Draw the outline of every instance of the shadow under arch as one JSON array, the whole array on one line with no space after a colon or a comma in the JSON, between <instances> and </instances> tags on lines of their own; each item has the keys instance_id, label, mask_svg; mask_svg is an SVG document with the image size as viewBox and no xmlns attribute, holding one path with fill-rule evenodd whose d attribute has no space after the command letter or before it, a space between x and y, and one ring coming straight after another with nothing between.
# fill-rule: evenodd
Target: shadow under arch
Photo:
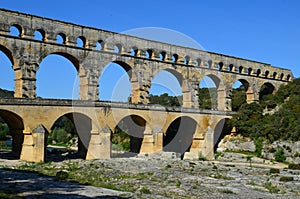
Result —
<instances>
[{"instance_id":1,"label":"shadow under arch","mask_svg":"<svg viewBox=\"0 0 300 199\"><path fill-rule=\"evenodd\" d=\"M126 145L126 151L122 150L121 152L116 153L116 155L113 154L113 157L129 157L134 156L139 153L141 149L144 136L144 134L146 127L146 120L140 116L136 115L132 114L134 115L130 115L126 116L120 120L114 129L113 133L112 131L111 141L114 149L114 145Z\"/></svg>"},{"instance_id":2,"label":"shadow under arch","mask_svg":"<svg viewBox=\"0 0 300 199\"><path fill-rule=\"evenodd\" d=\"M86 157L91 137L92 123L92 122L91 118L86 115L82 113L76 112L69 112L71 113L66 113L57 118L53 124L51 128L52 132L48 135L47 141L49 137L55 128L55 127L60 128L66 130L66 128L72 132L66 132L68 137L69 137L68 142L70 144L75 142L75 148L73 145L73 148L67 149L67 154L65 149L61 151L65 153L63 156L61 153L55 154L57 151L56 149L51 155L51 151L47 150L46 160L49 161L60 161L66 159L81 158L85 159ZM61 121L64 120L68 127L64 126L60 126L60 124L65 123ZM76 148L76 138L77 140L77 151Z\"/></svg>"},{"instance_id":3,"label":"shadow under arch","mask_svg":"<svg viewBox=\"0 0 300 199\"><path fill-rule=\"evenodd\" d=\"M19 159L21 154L23 142L24 140L24 133L23 135L24 126L23 119L18 115L12 112L5 110L0 109L0 116L4 122L8 125L10 136L11 134L12 142L12 149L11 153L1 153L1 158L15 159Z\"/></svg>"},{"instance_id":4,"label":"shadow under arch","mask_svg":"<svg viewBox=\"0 0 300 199\"><path fill-rule=\"evenodd\" d=\"M221 119L217 124L214 129L214 152L217 151L218 146L221 141L225 136L230 134L232 129L231 125L229 123L229 119L227 118L223 118L225 119Z\"/></svg>"},{"instance_id":5,"label":"shadow under arch","mask_svg":"<svg viewBox=\"0 0 300 199\"><path fill-rule=\"evenodd\" d=\"M166 151L179 153L183 156L185 152L189 152L197 126L197 122L193 119L187 116L182 116L177 118L169 125L169 126L166 132L163 137L163 151Z\"/></svg>"}]
</instances>

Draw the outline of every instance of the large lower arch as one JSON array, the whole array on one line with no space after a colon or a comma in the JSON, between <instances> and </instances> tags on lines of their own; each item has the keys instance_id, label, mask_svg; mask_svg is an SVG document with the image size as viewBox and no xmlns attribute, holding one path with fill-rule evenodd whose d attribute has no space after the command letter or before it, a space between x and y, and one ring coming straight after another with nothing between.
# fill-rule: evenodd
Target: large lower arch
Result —
<instances>
[{"instance_id":1,"label":"large lower arch","mask_svg":"<svg viewBox=\"0 0 300 199\"><path fill-rule=\"evenodd\" d=\"M47 98L64 99L72 99L76 96L77 99L80 94L74 94L73 90L79 91L78 86L79 88L78 79L79 63L77 59L73 56L69 54L65 53L58 52L54 52L44 57L42 57L40 63L39 68L36 75L36 91L37 97Z\"/></svg>"},{"instance_id":2,"label":"large lower arch","mask_svg":"<svg viewBox=\"0 0 300 199\"><path fill-rule=\"evenodd\" d=\"M146 129L146 120L140 116L136 115L129 115L120 120L112 133L113 133L111 137L112 139L112 144L124 144L124 142L127 142L128 150L123 152L129 152L127 155L134 155L139 153L141 149L143 141L144 135L144 133ZM120 143L113 142L115 141L113 140L117 140L121 135L123 140L120 140ZM121 157L125 155L126 156L126 153L123 153L120 157Z\"/></svg>"},{"instance_id":3,"label":"large lower arch","mask_svg":"<svg viewBox=\"0 0 300 199\"><path fill-rule=\"evenodd\" d=\"M24 139L24 133L23 135L24 126L23 119L18 115L12 112L5 110L1 110L0 108L0 116L4 122L8 125L9 131L10 136L11 134L12 144L12 150L10 155L15 158L19 159L21 154L23 141Z\"/></svg>"},{"instance_id":4,"label":"large lower arch","mask_svg":"<svg viewBox=\"0 0 300 199\"><path fill-rule=\"evenodd\" d=\"M193 119L187 116L183 116L177 118L171 123L163 137L163 151L169 151L179 153L182 155L186 152L189 152L193 139L197 126L197 122Z\"/></svg>"},{"instance_id":5,"label":"large lower arch","mask_svg":"<svg viewBox=\"0 0 300 199\"><path fill-rule=\"evenodd\" d=\"M57 160L62 160L66 158L86 158L88 148L90 143L92 126L92 121L89 117L84 114L76 112L71 112L63 115L58 118L53 124L51 128L51 131L48 136L46 143L51 144L47 141L53 140L53 135L50 133L62 134L60 136L65 135L66 139L64 144L67 143L67 146L73 147L72 151L67 148L70 152L75 152L73 153L65 154L65 157L58 157ZM47 155L47 160L53 160L52 156L51 158L51 152ZM54 156L61 155L61 153L55 154L54 152ZM53 151L54 150L50 150L50 152ZM71 145L75 143L75 145ZM76 144L77 141L77 146Z\"/></svg>"},{"instance_id":6,"label":"large lower arch","mask_svg":"<svg viewBox=\"0 0 300 199\"><path fill-rule=\"evenodd\" d=\"M106 101L110 101L129 102L130 100L132 90L131 79L132 81L133 72L131 69L130 65L124 62L120 61L115 61L108 64L102 69L100 78L99 79L99 100Z\"/></svg>"}]
</instances>

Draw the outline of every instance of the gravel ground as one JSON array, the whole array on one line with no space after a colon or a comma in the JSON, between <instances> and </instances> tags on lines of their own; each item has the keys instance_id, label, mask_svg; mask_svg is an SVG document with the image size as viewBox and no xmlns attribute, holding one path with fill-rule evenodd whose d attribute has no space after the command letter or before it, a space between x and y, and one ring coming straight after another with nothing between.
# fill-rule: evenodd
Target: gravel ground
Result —
<instances>
[{"instance_id":1,"label":"gravel ground","mask_svg":"<svg viewBox=\"0 0 300 199\"><path fill-rule=\"evenodd\" d=\"M300 198L300 170L287 170L283 164L273 164L259 160L254 160L251 167L243 155L227 154L228 158L224 158L218 161L196 161L180 160L172 155L159 154L152 156L143 156L127 158L117 158L109 160L96 160L90 161L78 160L69 160L61 162L31 164L20 161L0 159L0 190L13 198L123 198L236 198ZM97 181L101 181L104 188L64 181L59 181L52 175L41 175L41 168L44 174L53 170L66 172L75 179L80 178L92 179L98 186ZM270 174L270 168L280 168L280 173ZM282 178L289 177L292 181L282 182ZM108 185L113 189L106 189ZM231 162L230 157L235 161Z\"/></svg>"}]
</instances>

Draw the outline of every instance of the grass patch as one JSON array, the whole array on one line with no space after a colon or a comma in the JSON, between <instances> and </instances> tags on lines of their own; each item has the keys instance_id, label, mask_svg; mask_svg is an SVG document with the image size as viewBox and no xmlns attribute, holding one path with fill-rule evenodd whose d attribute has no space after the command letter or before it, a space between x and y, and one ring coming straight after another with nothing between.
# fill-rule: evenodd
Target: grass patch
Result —
<instances>
[{"instance_id":1,"label":"grass patch","mask_svg":"<svg viewBox=\"0 0 300 199\"><path fill-rule=\"evenodd\" d=\"M267 189L270 193L274 193L278 194L280 191L280 190L277 186L273 186L271 182L268 182L264 183L263 187Z\"/></svg>"},{"instance_id":2,"label":"grass patch","mask_svg":"<svg viewBox=\"0 0 300 199\"><path fill-rule=\"evenodd\" d=\"M144 194L151 194L151 191L148 189L144 187L140 189L140 192Z\"/></svg>"},{"instance_id":3,"label":"grass patch","mask_svg":"<svg viewBox=\"0 0 300 199\"><path fill-rule=\"evenodd\" d=\"M279 181L282 182L289 182L294 180L294 178L290 176L284 176L280 177Z\"/></svg>"}]
</instances>

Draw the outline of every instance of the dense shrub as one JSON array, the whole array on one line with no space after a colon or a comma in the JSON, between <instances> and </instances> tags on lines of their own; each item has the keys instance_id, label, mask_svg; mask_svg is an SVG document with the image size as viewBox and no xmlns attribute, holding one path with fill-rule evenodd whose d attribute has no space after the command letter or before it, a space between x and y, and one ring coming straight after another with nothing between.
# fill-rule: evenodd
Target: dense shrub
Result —
<instances>
[{"instance_id":1,"label":"dense shrub","mask_svg":"<svg viewBox=\"0 0 300 199\"><path fill-rule=\"evenodd\" d=\"M7 124L3 123L0 123L0 140L5 140L6 139L9 132L9 128L8 128Z\"/></svg>"},{"instance_id":2,"label":"dense shrub","mask_svg":"<svg viewBox=\"0 0 300 199\"><path fill-rule=\"evenodd\" d=\"M296 170L300 170L300 164L289 164L288 168L291 169Z\"/></svg>"},{"instance_id":3,"label":"dense shrub","mask_svg":"<svg viewBox=\"0 0 300 199\"><path fill-rule=\"evenodd\" d=\"M281 146L275 153L274 156L275 160L279 162L283 162L287 159L286 158L284 154L284 150Z\"/></svg>"},{"instance_id":4,"label":"dense shrub","mask_svg":"<svg viewBox=\"0 0 300 199\"><path fill-rule=\"evenodd\" d=\"M60 128L55 128L51 131L50 135L50 139L48 140L55 141L57 143L66 143L71 139L71 135L67 133L64 129Z\"/></svg>"},{"instance_id":5,"label":"dense shrub","mask_svg":"<svg viewBox=\"0 0 300 199\"><path fill-rule=\"evenodd\" d=\"M295 179L291 176L284 176L280 177L279 181L282 182L287 182L292 181Z\"/></svg>"},{"instance_id":6,"label":"dense shrub","mask_svg":"<svg viewBox=\"0 0 300 199\"><path fill-rule=\"evenodd\" d=\"M279 140L300 141L300 88L300 77L285 85L280 86L278 90L275 95L269 95L262 97L260 103L243 104L238 111L232 118L230 122L232 126L236 127L238 133L246 137L251 137L254 141L261 137L264 141L273 142ZM271 110L275 108L275 107L279 107L279 111L275 111L271 114L265 114L264 111L266 109Z\"/></svg>"}]
</instances>

